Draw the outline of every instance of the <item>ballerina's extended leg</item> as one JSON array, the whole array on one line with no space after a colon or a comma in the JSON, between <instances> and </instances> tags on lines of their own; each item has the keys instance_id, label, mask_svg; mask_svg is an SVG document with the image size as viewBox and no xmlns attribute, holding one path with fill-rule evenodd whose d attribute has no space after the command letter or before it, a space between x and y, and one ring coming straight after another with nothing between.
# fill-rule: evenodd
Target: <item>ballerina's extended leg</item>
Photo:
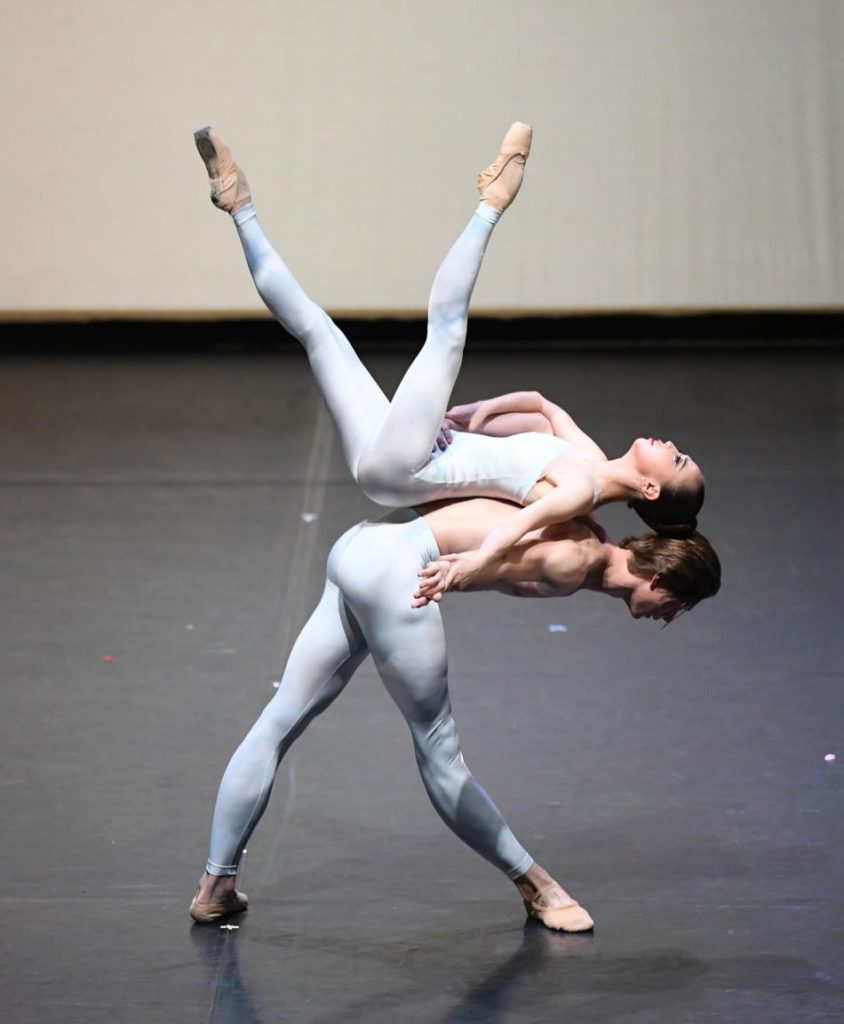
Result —
<instances>
[{"instance_id":1,"label":"ballerina's extended leg","mask_svg":"<svg viewBox=\"0 0 844 1024\"><path fill-rule=\"evenodd\" d=\"M214 204L232 212L255 285L272 314L305 348L317 383L338 430L348 468L365 493L383 505L410 504L426 499L413 475L428 462L462 360L470 299L493 227L518 192L531 140L531 128L518 122L507 132L498 157L479 177L480 205L437 272L429 301L428 330L425 343L389 403L346 339L324 310L309 298L264 235L253 207L246 178L213 128L197 132L197 146L209 173Z\"/></svg>"}]
</instances>

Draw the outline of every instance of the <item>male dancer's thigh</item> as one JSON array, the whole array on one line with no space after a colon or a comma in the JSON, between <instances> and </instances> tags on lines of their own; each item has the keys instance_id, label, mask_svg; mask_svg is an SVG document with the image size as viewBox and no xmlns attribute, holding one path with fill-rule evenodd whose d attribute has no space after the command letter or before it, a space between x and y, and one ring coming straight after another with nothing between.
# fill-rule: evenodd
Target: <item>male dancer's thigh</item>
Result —
<instances>
[{"instance_id":1,"label":"male dancer's thigh","mask_svg":"<svg viewBox=\"0 0 844 1024\"><path fill-rule=\"evenodd\" d=\"M411 603L418 582L417 573L428 561L440 557L436 541L423 518L411 510L395 509L374 520L361 524L344 537L345 543L336 545L329 562L329 579L336 581L348 605L353 612L384 681L409 723L435 715L447 698L445 641L438 605L413 609Z\"/></svg>"},{"instance_id":2,"label":"male dancer's thigh","mask_svg":"<svg viewBox=\"0 0 844 1024\"><path fill-rule=\"evenodd\" d=\"M433 603L419 610L409 607L419 568L438 554L436 542L422 518L404 524L374 523L356 533L333 568L345 599L358 621L383 682L409 724L421 777L432 803L444 822L468 845L513 879L523 874L533 860L517 840L499 811L466 766L452 714L448 689L446 647L439 607Z\"/></svg>"}]
</instances>

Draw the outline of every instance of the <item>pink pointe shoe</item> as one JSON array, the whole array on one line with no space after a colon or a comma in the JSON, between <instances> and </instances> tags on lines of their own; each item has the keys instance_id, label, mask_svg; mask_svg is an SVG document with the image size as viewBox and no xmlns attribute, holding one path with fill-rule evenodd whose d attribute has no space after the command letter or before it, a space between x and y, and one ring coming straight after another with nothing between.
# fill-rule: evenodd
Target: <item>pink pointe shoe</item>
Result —
<instances>
[{"instance_id":1,"label":"pink pointe shoe","mask_svg":"<svg viewBox=\"0 0 844 1024\"><path fill-rule=\"evenodd\" d=\"M526 160L530 152L532 136L532 127L521 122L515 122L507 132L502 142L501 150L495 160L478 177L477 186L482 200L494 208L503 211L510 205L517 195L522 182Z\"/></svg>"},{"instance_id":2,"label":"pink pointe shoe","mask_svg":"<svg viewBox=\"0 0 844 1024\"><path fill-rule=\"evenodd\" d=\"M216 131L210 125L197 130L194 134L195 144L206 167L210 181L212 204L232 215L245 205L251 201L251 192L246 176L236 163L229 148Z\"/></svg>"},{"instance_id":3,"label":"pink pointe shoe","mask_svg":"<svg viewBox=\"0 0 844 1024\"><path fill-rule=\"evenodd\" d=\"M531 900L524 901L526 911L529 917L539 921L548 928L568 932L584 932L594 929L594 921L585 909L580 906L575 900L561 906L553 906L549 897L549 892L557 886L551 885L539 890Z\"/></svg>"},{"instance_id":4,"label":"pink pointe shoe","mask_svg":"<svg viewBox=\"0 0 844 1024\"><path fill-rule=\"evenodd\" d=\"M248 904L248 899L246 895L235 890L231 890L212 900L200 902L198 898L199 888L190 905L189 912L194 921L201 924L211 923L229 915L246 911Z\"/></svg>"}]
</instances>

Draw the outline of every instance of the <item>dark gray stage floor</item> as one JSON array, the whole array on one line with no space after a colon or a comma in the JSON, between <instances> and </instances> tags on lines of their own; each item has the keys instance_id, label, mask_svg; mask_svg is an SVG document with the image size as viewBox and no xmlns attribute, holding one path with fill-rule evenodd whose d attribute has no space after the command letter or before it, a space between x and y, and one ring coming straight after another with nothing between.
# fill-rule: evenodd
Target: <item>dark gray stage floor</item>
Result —
<instances>
[{"instance_id":1,"label":"dark gray stage floor","mask_svg":"<svg viewBox=\"0 0 844 1024\"><path fill-rule=\"evenodd\" d=\"M702 524L725 564L723 593L664 631L596 594L534 603L487 595L455 595L446 602L453 699L468 761L529 849L590 909L598 924L593 936L563 936L526 926L514 889L445 830L422 791L405 727L368 663L333 708L298 742L282 768L269 813L251 842L241 880L253 903L237 930L192 928L186 909L203 862L215 789L226 760L272 691L287 649L320 589L323 559L333 538L371 508L349 481L300 357L9 359L0 364L2 587L2 941L0 1014L16 1024L127 1022L585 1022L838 1022L844 1019L841 537L844 368L835 353L558 353L523 358L470 354L456 399L537 385L562 402L613 453L640 433L675 438L704 465L709 489ZM639 530L633 515L615 507L603 517L615 534ZM406 356L373 360L383 382L394 383Z\"/></svg>"}]
</instances>

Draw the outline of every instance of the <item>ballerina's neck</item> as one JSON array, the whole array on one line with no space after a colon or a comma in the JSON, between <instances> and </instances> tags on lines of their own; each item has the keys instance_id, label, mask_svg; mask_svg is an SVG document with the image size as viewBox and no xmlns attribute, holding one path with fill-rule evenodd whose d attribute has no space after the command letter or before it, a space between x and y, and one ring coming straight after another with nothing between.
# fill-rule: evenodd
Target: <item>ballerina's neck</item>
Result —
<instances>
[{"instance_id":1,"label":"ballerina's neck","mask_svg":"<svg viewBox=\"0 0 844 1024\"><path fill-rule=\"evenodd\" d=\"M593 468L595 479L600 489L603 503L630 499L640 496L639 481L639 475L625 462L623 458L593 464Z\"/></svg>"}]
</instances>

